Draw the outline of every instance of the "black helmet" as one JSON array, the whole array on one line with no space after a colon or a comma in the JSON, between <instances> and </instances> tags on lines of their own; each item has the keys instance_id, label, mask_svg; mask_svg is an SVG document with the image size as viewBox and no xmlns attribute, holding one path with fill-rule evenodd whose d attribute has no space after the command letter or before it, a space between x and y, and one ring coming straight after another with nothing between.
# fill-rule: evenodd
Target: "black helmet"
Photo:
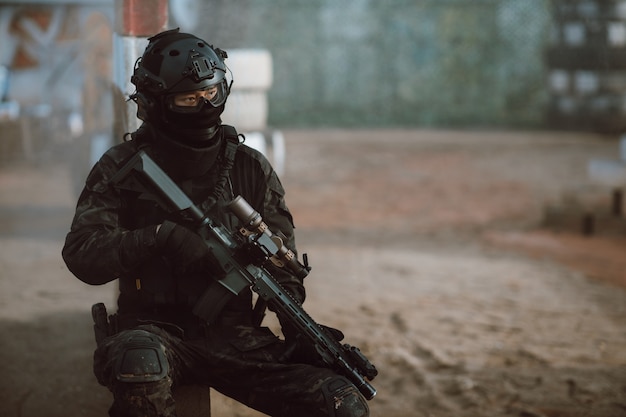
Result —
<instances>
[{"instance_id":1,"label":"black helmet","mask_svg":"<svg viewBox=\"0 0 626 417\"><path fill-rule=\"evenodd\" d=\"M131 81L136 87L136 93L130 97L138 103L138 117L143 120L165 130L169 135L178 140L194 142L208 137L212 137L220 123L220 119L230 88L226 75L227 69L224 60L227 56L226 52L209 44L203 40L193 35L179 32L179 28L157 34L148 39L149 42L141 58L137 59ZM211 97L198 99L197 105L180 107L174 101L175 96L182 93L211 89Z\"/></svg>"}]
</instances>

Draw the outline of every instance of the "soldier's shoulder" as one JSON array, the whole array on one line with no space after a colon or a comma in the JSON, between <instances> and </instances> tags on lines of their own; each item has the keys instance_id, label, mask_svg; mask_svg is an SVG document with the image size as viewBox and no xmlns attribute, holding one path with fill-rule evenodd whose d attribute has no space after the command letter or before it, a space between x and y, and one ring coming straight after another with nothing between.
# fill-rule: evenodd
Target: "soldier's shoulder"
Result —
<instances>
[{"instance_id":1,"label":"soldier's shoulder","mask_svg":"<svg viewBox=\"0 0 626 417\"><path fill-rule=\"evenodd\" d=\"M128 158L131 155L137 152L137 144L132 140L128 140L130 141L123 142L113 146L106 151L105 155L114 160L115 161L121 161Z\"/></svg>"},{"instance_id":2,"label":"soldier's shoulder","mask_svg":"<svg viewBox=\"0 0 626 417\"><path fill-rule=\"evenodd\" d=\"M104 186L137 151L137 145L132 141L128 141L113 146L106 151L94 165L88 177L88 185L93 184L92 188L96 188L94 184L101 184L104 190Z\"/></svg>"},{"instance_id":3,"label":"soldier's shoulder","mask_svg":"<svg viewBox=\"0 0 626 417\"><path fill-rule=\"evenodd\" d=\"M132 140L120 143L110 148L105 152L104 157L112 162L116 165L122 164L124 162L137 152L138 148L136 143Z\"/></svg>"}]
</instances>

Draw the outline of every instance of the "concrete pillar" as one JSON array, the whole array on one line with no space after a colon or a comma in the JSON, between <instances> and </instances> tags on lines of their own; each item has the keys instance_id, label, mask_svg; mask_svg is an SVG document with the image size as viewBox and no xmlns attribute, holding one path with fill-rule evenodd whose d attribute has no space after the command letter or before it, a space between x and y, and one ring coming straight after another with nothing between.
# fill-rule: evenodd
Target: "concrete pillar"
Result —
<instances>
[{"instance_id":1,"label":"concrete pillar","mask_svg":"<svg viewBox=\"0 0 626 417\"><path fill-rule=\"evenodd\" d=\"M114 133L115 140L120 141L125 133L134 131L139 127L140 123L136 116L136 104L127 101L129 95L134 92L134 87L130 82L135 62L141 55L147 44L147 38L166 29L168 20L168 0L115 0L115 32L113 38L113 94L115 114Z\"/></svg>"}]
</instances>

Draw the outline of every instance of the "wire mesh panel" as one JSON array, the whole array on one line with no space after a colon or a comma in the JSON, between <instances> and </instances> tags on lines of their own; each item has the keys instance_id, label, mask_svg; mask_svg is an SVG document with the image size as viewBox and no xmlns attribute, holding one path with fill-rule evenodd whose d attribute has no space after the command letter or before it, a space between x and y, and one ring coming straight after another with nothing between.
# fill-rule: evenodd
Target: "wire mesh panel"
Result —
<instances>
[{"instance_id":1,"label":"wire mesh panel","mask_svg":"<svg viewBox=\"0 0 626 417\"><path fill-rule=\"evenodd\" d=\"M310 48L311 59L296 63L296 74L292 65L283 67L284 77L300 76L298 99L303 110L295 120L348 124L457 125L523 125L541 123L546 96L542 57L550 10L540 1L457 1L433 1L349 2L350 6L327 1L320 10L317 49ZM292 89L281 91L277 85L274 98L288 97ZM282 106L273 114L278 118L280 114Z\"/></svg>"},{"instance_id":2,"label":"wire mesh panel","mask_svg":"<svg viewBox=\"0 0 626 417\"><path fill-rule=\"evenodd\" d=\"M550 0L393 0L387 1L357 0L345 1L323 0L275 0L271 2L257 2L250 0L202 3L202 11L211 21L196 28L213 42L226 48L257 47L268 49L273 57L274 82L269 94L269 120L273 125L338 125L342 126L385 125L495 125L536 126L544 123L549 94L546 82L544 57L551 21Z\"/></svg>"}]
</instances>

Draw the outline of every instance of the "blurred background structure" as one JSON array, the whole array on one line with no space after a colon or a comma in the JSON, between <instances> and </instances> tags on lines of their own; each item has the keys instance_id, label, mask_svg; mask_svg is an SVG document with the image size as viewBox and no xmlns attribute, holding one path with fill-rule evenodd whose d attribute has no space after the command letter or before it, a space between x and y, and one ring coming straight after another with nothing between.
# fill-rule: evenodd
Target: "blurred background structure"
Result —
<instances>
[{"instance_id":1,"label":"blurred background structure","mask_svg":"<svg viewBox=\"0 0 626 417\"><path fill-rule=\"evenodd\" d=\"M266 125L277 127L418 127L570 129L615 134L624 131L626 120L626 1L617 0L435 0L374 2L366 0L338 2L328 0L255 2L251 0L212 1L190 0L160 1L167 6L168 26L195 33L227 51L250 49L269 53L269 66L249 68L267 82L269 90L256 98L247 91L247 100L256 100ZM3 139L0 154L3 162L19 156L34 158L43 156L51 144L72 142L89 136L91 151L97 153L112 133L115 93L111 91L116 12L124 4L140 3L132 0L1 0L0 5L0 83L2 95L2 136L12 136L11 140ZM234 73L235 89L242 80ZM231 99L231 114L239 96Z\"/></svg>"},{"instance_id":2,"label":"blurred background structure","mask_svg":"<svg viewBox=\"0 0 626 417\"><path fill-rule=\"evenodd\" d=\"M113 304L114 287L86 288L70 275L59 256L77 196L96 157L133 128L134 103L127 103L132 65L155 29L181 27L228 51L235 84L223 119L245 133L248 141L267 154L280 150L280 130L285 131L290 154L288 175L283 176L304 248L321 260L311 294L330 296L333 303L311 303L313 316L361 335L381 368L381 399L371 405L381 415L403 417L425 406L424 415L450 408L450 415L504 415L481 413L483 406L512 415L569 415L606 406L606 413L582 412L586 415L613 416L626 409L623 350L624 292L589 284L587 276L623 285L626 218L622 207L626 177L626 136L615 146L626 130L626 0L0 0L0 220L3 274L0 289L1 357L5 386L0 386L0 416L103 415L111 400L91 375L93 341L89 299ZM541 258L527 264L507 252L510 247ZM585 274L557 270L545 257L552 257ZM393 294L379 290L382 275ZM508 254L497 260L492 245ZM122 24L131 16L132 30ZM359 284L359 298L350 287ZM142 3L150 10L136 11Z\"/></svg>"}]
</instances>

